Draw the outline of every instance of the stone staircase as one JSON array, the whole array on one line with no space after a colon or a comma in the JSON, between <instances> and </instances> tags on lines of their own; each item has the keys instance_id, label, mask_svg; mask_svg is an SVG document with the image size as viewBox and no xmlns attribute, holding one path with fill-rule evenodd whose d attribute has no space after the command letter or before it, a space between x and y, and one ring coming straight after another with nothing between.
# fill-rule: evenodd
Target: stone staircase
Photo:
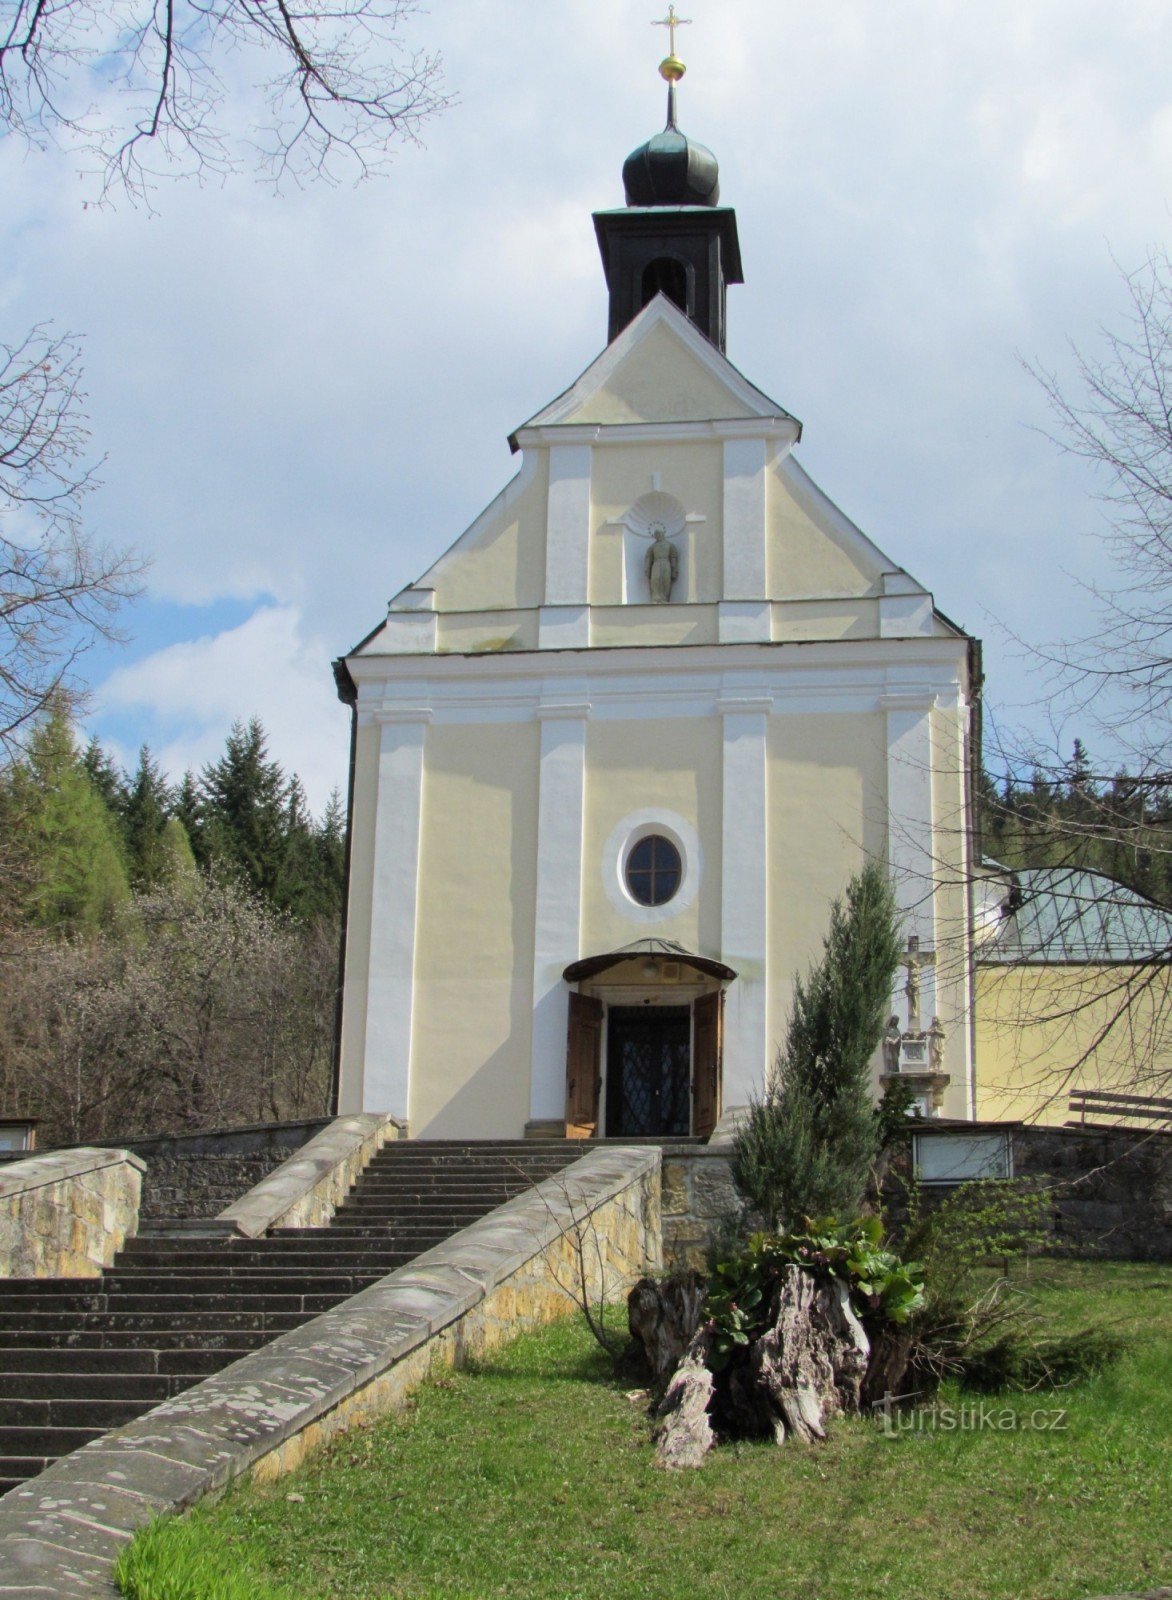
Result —
<instances>
[{"instance_id":1,"label":"stone staircase","mask_svg":"<svg viewBox=\"0 0 1172 1600\"><path fill-rule=\"evenodd\" d=\"M255 1241L216 1232L212 1222L132 1237L100 1279L0 1279L0 1494L44 1470L52 1461L140 1415L260 1346L336 1305L586 1153L585 1142L557 1140L514 1143L415 1141L389 1144L372 1161L327 1228L278 1229Z\"/></svg>"}]
</instances>

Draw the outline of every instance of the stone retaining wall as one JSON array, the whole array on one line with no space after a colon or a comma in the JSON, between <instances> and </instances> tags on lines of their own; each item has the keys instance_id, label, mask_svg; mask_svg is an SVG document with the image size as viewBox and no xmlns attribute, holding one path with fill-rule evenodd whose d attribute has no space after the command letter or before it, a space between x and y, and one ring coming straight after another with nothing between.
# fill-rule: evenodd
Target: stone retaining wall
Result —
<instances>
[{"instance_id":1,"label":"stone retaining wall","mask_svg":"<svg viewBox=\"0 0 1172 1600\"><path fill-rule=\"evenodd\" d=\"M1016 1124L931 1124L923 1132L961 1133L974 1127L1007 1131L1011 1139L1014 1176L1046 1183L1051 1188L1050 1249L1064 1255L1139 1260L1172 1260L1172 1134L1121 1128L1069 1129ZM725 1218L736 1215L739 1203L732 1182L727 1147L666 1146L663 1152L663 1233L665 1262L671 1267L705 1269ZM929 1185L923 1189L923 1203L932 1206L954 1190L952 1185ZM898 1224L898 1187L892 1185L886 1194Z\"/></svg>"},{"instance_id":2,"label":"stone retaining wall","mask_svg":"<svg viewBox=\"0 0 1172 1600\"><path fill-rule=\"evenodd\" d=\"M396 1120L380 1114L358 1114L335 1119L289 1159L264 1177L261 1182L218 1215L217 1221L231 1225L237 1233L256 1239L274 1227L325 1227L361 1173L385 1143L399 1139L403 1130Z\"/></svg>"},{"instance_id":3,"label":"stone retaining wall","mask_svg":"<svg viewBox=\"0 0 1172 1600\"><path fill-rule=\"evenodd\" d=\"M133 1422L55 1464L38 1478L0 1499L0 1594L32 1600L89 1600L114 1596L111 1567L128 1539L156 1515L183 1509L247 1471L268 1479L293 1468L311 1451L350 1427L394 1411L430 1370L459 1364L524 1330L574 1311L575 1226L589 1227L602 1246L602 1264L611 1296L618 1299L641 1274L660 1268L660 1152L643 1146L596 1150L363 1292ZM584 1253L593 1273L599 1270L593 1246Z\"/></svg>"},{"instance_id":4,"label":"stone retaining wall","mask_svg":"<svg viewBox=\"0 0 1172 1600\"><path fill-rule=\"evenodd\" d=\"M732 1184L730 1162L726 1151L705 1146L680 1146L664 1148L662 1176L663 1244L665 1265L672 1269L694 1268L707 1271L709 1253L727 1219L737 1216L740 1201Z\"/></svg>"},{"instance_id":5,"label":"stone retaining wall","mask_svg":"<svg viewBox=\"0 0 1172 1600\"><path fill-rule=\"evenodd\" d=\"M96 1277L109 1265L127 1237L136 1231L144 1163L128 1151L84 1147L36 1155L0 1168L0 1277Z\"/></svg>"},{"instance_id":6,"label":"stone retaining wall","mask_svg":"<svg viewBox=\"0 0 1172 1600\"><path fill-rule=\"evenodd\" d=\"M121 1142L147 1163L139 1218L143 1224L170 1218L208 1219L215 1216L293 1156L331 1121L329 1117L299 1121L125 1141Z\"/></svg>"}]
</instances>

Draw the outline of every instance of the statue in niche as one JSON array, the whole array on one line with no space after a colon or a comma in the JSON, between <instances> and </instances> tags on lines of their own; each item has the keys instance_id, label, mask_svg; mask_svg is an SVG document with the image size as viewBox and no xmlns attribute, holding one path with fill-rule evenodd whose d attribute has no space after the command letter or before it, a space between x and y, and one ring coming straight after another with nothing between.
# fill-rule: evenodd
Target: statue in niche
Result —
<instances>
[{"instance_id":1,"label":"statue in niche","mask_svg":"<svg viewBox=\"0 0 1172 1600\"><path fill-rule=\"evenodd\" d=\"M652 603L665 603L670 601L672 590L679 574L679 553L668 540L664 526L658 523L652 530L653 541L646 554L644 565Z\"/></svg>"}]
</instances>

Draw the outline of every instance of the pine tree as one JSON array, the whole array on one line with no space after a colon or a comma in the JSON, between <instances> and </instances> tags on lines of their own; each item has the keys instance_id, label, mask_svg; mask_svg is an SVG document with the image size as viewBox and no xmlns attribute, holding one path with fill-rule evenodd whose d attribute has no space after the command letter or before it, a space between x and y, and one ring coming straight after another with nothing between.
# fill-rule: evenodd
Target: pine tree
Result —
<instances>
[{"instance_id":1,"label":"pine tree","mask_svg":"<svg viewBox=\"0 0 1172 1600\"><path fill-rule=\"evenodd\" d=\"M206 863L222 866L268 900L275 897L286 854L286 806L288 786L281 765L268 757L267 740L260 719L254 718L246 726L235 722L227 740L224 756L204 769L200 782Z\"/></svg>"},{"instance_id":2,"label":"pine tree","mask_svg":"<svg viewBox=\"0 0 1172 1600\"><path fill-rule=\"evenodd\" d=\"M873 862L848 883L844 904L835 900L821 958L804 978L798 977L786 1038L763 1099L755 1102L734 1147L733 1178L746 1202L772 1228L808 1217L836 1216L844 1221L857 1214L879 1146L879 1126L873 1103L871 1061L880 1043L901 953L899 919L892 890L883 869Z\"/></svg>"},{"instance_id":3,"label":"pine tree","mask_svg":"<svg viewBox=\"0 0 1172 1600\"><path fill-rule=\"evenodd\" d=\"M192 771L188 768L175 792L172 807L172 816L182 824L189 847L197 863L201 865L206 861L203 808L197 780Z\"/></svg>"},{"instance_id":4,"label":"pine tree","mask_svg":"<svg viewBox=\"0 0 1172 1600\"><path fill-rule=\"evenodd\" d=\"M118 814L126 796L126 789L123 775L116 764L107 754L95 735L90 740L82 758L82 764L94 787L113 813Z\"/></svg>"},{"instance_id":5,"label":"pine tree","mask_svg":"<svg viewBox=\"0 0 1172 1600\"><path fill-rule=\"evenodd\" d=\"M140 749L138 765L119 808L132 884L135 889L151 889L165 880L168 857L164 849L163 836L172 803L171 790L145 743Z\"/></svg>"}]
</instances>

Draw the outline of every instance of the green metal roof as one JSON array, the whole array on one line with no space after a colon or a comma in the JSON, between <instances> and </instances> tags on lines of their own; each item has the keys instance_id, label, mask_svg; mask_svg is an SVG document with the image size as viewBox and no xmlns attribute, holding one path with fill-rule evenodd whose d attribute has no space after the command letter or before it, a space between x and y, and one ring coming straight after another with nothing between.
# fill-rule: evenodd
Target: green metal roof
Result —
<instances>
[{"instance_id":1,"label":"green metal roof","mask_svg":"<svg viewBox=\"0 0 1172 1600\"><path fill-rule=\"evenodd\" d=\"M1101 873L1068 868L1015 869L1011 879L1020 887L1021 904L1005 913L995 931L978 947L976 959L982 963L1172 961L1172 912Z\"/></svg>"}]
</instances>

